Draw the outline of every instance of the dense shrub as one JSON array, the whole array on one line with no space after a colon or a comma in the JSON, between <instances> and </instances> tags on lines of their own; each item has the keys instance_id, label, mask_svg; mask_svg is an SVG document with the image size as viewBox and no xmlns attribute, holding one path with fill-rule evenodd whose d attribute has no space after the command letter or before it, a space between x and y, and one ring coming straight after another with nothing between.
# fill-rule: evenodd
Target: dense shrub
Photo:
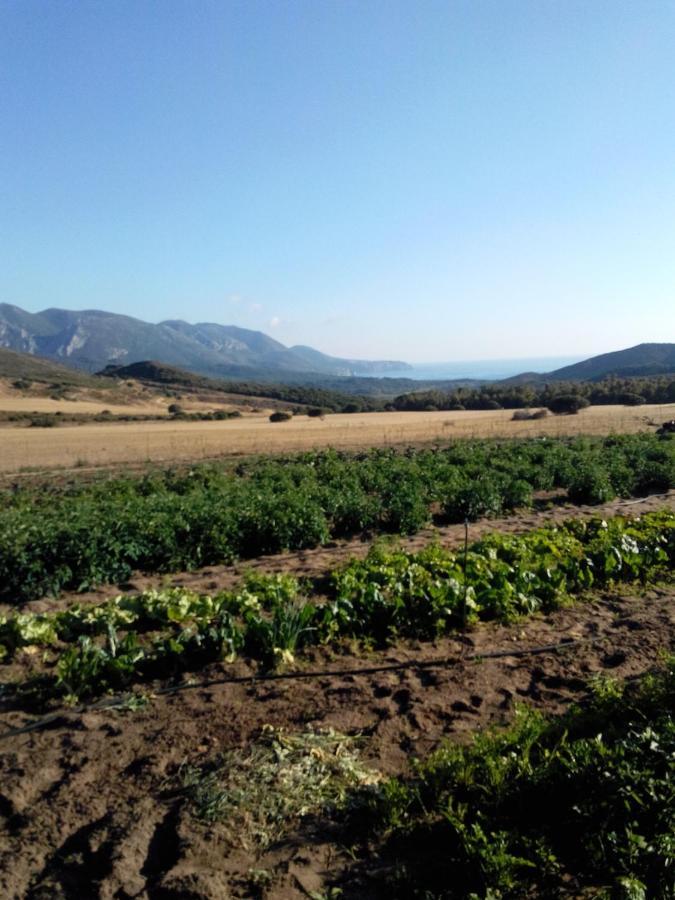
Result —
<instances>
[{"instance_id":1,"label":"dense shrub","mask_svg":"<svg viewBox=\"0 0 675 900\"><path fill-rule=\"evenodd\" d=\"M627 392L621 395L621 402L625 405L633 406L640 405L644 404L646 402L644 397L636 393Z\"/></svg>"},{"instance_id":2,"label":"dense shrub","mask_svg":"<svg viewBox=\"0 0 675 900\"><path fill-rule=\"evenodd\" d=\"M443 506L443 510L447 518L452 521L460 521L465 519L472 521L484 516L497 515L504 507L502 490L503 482L499 482L489 475L483 475L477 479L465 482L453 493L447 497Z\"/></svg>"},{"instance_id":3,"label":"dense shrub","mask_svg":"<svg viewBox=\"0 0 675 900\"><path fill-rule=\"evenodd\" d=\"M269 422L282 422L289 421L292 417L292 413L288 412L280 411L276 411L269 416Z\"/></svg>"},{"instance_id":4,"label":"dense shrub","mask_svg":"<svg viewBox=\"0 0 675 900\"><path fill-rule=\"evenodd\" d=\"M572 394L563 394L553 398L548 405L548 409L555 414L576 414L582 409L589 406L589 401L580 395Z\"/></svg>"},{"instance_id":5,"label":"dense shrub","mask_svg":"<svg viewBox=\"0 0 675 900\"><path fill-rule=\"evenodd\" d=\"M616 493L612 485L608 472L600 466L591 461L580 466L571 479L568 486L568 498L575 503L581 503L594 504L607 502L615 497Z\"/></svg>"},{"instance_id":6,"label":"dense shrub","mask_svg":"<svg viewBox=\"0 0 675 900\"><path fill-rule=\"evenodd\" d=\"M35 414L30 416L29 421L29 425L32 427L38 427L47 428L54 427L58 424L58 420L51 414L46 413L44 414Z\"/></svg>"}]
</instances>

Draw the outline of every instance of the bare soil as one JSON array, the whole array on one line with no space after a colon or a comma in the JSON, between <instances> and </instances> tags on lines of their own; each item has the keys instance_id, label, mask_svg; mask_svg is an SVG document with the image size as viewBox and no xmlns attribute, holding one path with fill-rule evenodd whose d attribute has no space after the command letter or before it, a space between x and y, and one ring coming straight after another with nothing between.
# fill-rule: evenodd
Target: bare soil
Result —
<instances>
[{"instance_id":1,"label":"bare soil","mask_svg":"<svg viewBox=\"0 0 675 900\"><path fill-rule=\"evenodd\" d=\"M227 841L223 826L198 823L176 789L178 768L186 762L201 764L223 750L250 745L266 723L296 731L312 726L363 735L366 764L383 773L406 772L410 755L424 755L445 740L464 740L474 729L509 720L517 702L555 713L588 694L588 680L601 673L628 678L652 668L661 652L675 649L675 590L663 587L637 594L610 593L544 617L537 616L512 626L484 626L469 634L431 644L407 643L379 653L315 651L302 661L302 669L318 673L304 680L212 684L157 697L137 712L65 712L46 729L0 741L0 895L4 898L221 898L234 897L301 898L322 890L350 866L349 836L328 822L300 821L285 840L259 855ZM468 655L503 649L514 653L567 639L582 639L562 651L469 662ZM365 666L417 662L440 658L448 664L430 669L403 668L379 674L357 674ZM213 666L199 677L218 679L248 672L243 662L235 667ZM2 732L28 720L24 712L0 710ZM352 882L344 897L371 897L367 883Z\"/></svg>"},{"instance_id":2,"label":"bare soil","mask_svg":"<svg viewBox=\"0 0 675 900\"><path fill-rule=\"evenodd\" d=\"M319 447L350 449L376 446L422 444L467 437L506 437L559 436L583 434L599 435L653 431L655 425L675 417L675 404L636 407L608 406L590 407L573 416L549 416L542 420L512 421L512 411L408 412L385 412L329 415L322 419L297 416L288 422L270 423L266 411L223 422L172 422L89 424L69 429L0 429L0 471L13 472L28 468L46 469L59 466L122 464L150 460L155 463L263 453L285 453Z\"/></svg>"}]
</instances>

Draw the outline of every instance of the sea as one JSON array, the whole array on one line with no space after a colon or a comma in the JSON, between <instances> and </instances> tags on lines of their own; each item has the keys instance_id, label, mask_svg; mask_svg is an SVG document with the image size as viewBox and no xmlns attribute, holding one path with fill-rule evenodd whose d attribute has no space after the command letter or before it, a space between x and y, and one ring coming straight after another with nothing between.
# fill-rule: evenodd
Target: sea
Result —
<instances>
[{"instance_id":1,"label":"sea","mask_svg":"<svg viewBox=\"0 0 675 900\"><path fill-rule=\"evenodd\" d=\"M418 380L437 380L472 379L497 380L528 372L545 373L584 360L586 356L565 356L561 357L544 357L425 363L411 364L413 369L387 371L385 376L407 378Z\"/></svg>"}]
</instances>

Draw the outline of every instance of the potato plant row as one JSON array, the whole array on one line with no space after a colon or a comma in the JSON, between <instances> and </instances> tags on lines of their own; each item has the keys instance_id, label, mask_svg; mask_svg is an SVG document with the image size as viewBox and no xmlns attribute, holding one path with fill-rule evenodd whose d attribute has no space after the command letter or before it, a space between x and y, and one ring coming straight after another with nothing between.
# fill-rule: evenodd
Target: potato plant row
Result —
<instances>
[{"instance_id":1,"label":"potato plant row","mask_svg":"<svg viewBox=\"0 0 675 900\"><path fill-rule=\"evenodd\" d=\"M17 604L63 590L86 590L100 583L126 581L134 570L168 572L254 557L266 553L320 546L333 538L366 531L412 534L431 521L455 522L493 515L531 505L534 490L565 489L573 502L599 503L620 496L667 490L675 483L675 442L648 434L601 439L456 442L442 449L398 451L376 450L360 454L344 454L333 451L315 452L284 459L251 462L232 472L204 465L183 473L167 472L137 479L118 479L53 491L20 490L4 493L0 521L0 601Z\"/></svg>"},{"instance_id":2,"label":"potato plant row","mask_svg":"<svg viewBox=\"0 0 675 900\"><path fill-rule=\"evenodd\" d=\"M233 660L239 653L268 667L292 662L294 654L304 646L352 637L378 645L403 637L431 639L482 620L508 620L540 610L549 611L585 591L617 582L650 581L670 574L675 557L675 513L652 513L636 519L573 520L558 528L540 529L521 536L492 535L472 545L464 556L434 545L416 554L376 547L364 561L354 561L331 574L326 595L312 600L292 576L251 576L243 589L206 597L176 589L118 597L97 606L77 606L49 614L18 614L0 619L0 658L10 659L21 646L52 646L58 655L50 692L82 697L151 677L165 677L215 661Z\"/></svg>"}]
</instances>

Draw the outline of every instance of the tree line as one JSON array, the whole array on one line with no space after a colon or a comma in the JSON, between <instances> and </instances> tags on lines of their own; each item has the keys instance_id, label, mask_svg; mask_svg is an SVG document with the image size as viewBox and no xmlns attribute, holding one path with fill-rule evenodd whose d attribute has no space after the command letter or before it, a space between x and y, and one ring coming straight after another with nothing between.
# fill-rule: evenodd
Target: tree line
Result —
<instances>
[{"instance_id":1,"label":"tree line","mask_svg":"<svg viewBox=\"0 0 675 900\"><path fill-rule=\"evenodd\" d=\"M402 411L438 410L455 410L520 409L534 407L550 407L557 397L570 395L581 399L592 405L639 405L645 403L675 403L675 379L673 375L627 378L611 377L598 382L557 382L542 384L489 384L474 388L460 387L450 391L434 389L400 395L389 404L390 408Z\"/></svg>"}]
</instances>

